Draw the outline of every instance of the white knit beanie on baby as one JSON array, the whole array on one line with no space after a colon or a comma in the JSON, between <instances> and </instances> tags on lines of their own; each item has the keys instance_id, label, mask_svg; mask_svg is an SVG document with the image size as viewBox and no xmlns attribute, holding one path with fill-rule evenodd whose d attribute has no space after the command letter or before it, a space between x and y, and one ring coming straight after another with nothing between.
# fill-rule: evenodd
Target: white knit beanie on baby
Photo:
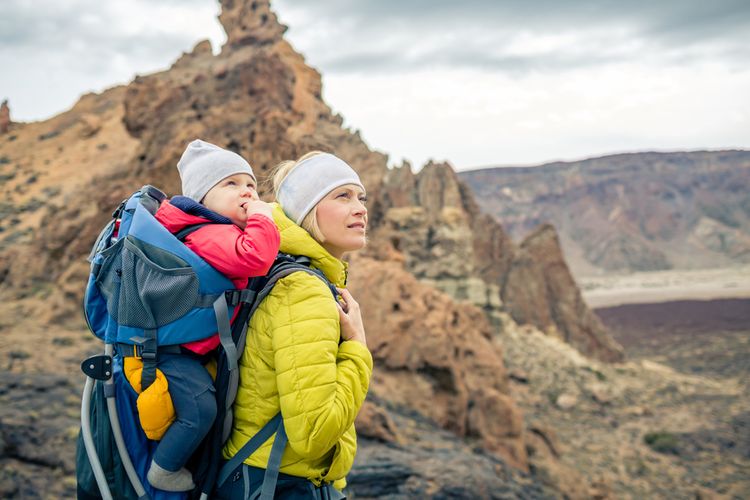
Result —
<instances>
[{"instance_id":1,"label":"white knit beanie on baby","mask_svg":"<svg viewBox=\"0 0 750 500\"><path fill-rule=\"evenodd\" d=\"M331 154L323 153L312 156L300 162L288 173L279 186L277 200L287 216L299 225L308 213L329 193L338 187L349 184L357 185L364 190L364 187L357 173L346 162Z\"/></svg>"},{"instance_id":2,"label":"white knit beanie on baby","mask_svg":"<svg viewBox=\"0 0 750 500\"><path fill-rule=\"evenodd\" d=\"M224 149L210 143L198 139L191 142L187 147L177 165L182 183L182 194L198 202L202 200L208 191L223 179L232 175L240 173L250 174L255 181L255 176L249 163L238 154Z\"/></svg>"}]
</instances>

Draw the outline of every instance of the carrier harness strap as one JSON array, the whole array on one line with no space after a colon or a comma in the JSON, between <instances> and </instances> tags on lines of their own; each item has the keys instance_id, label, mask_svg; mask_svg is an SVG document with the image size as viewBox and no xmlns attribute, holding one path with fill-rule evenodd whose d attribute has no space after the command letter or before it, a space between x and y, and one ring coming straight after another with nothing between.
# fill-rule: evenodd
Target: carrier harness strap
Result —
<instances>
[{"instance_id":1,"label":"carrier harness strap","mask_svg":"<svg viewBox=\"0 0 750 500\"><path fill-rule=\"evenodd\" d=\"M184 242L185 238L202 227L209 224L208 222L204 223L199 223L191 225L186 226L182 229L174 234L175 237L182 242Z\"/></svg>"},{"instance_id":2,"label":"carrier harness strap","mask_svg":"<svg viewBox=\"0 0 750 500\"><path fill-rule=\"evenodd\" d=\"M217 486L221 486L235 469L243 463L245 459L251 455L256 450L277 431L279 426L283 427L283 421L280 411L256 433L222 468L218 475Z\"/></svg>"},{"instance_id":3,"label":"carrier harness strap","mask_svg":"<svg viewBox=\"0 0 750 500\"><path fill-rule=\"evenodd\" d=\"M157 331L154 329L144 330L145 339L141 345L142 348L141 357L143 364L143 368L141 378L141 386L142 390L146 390L156 379L157 353Z\"/></svg>"},{"instance_id":4,"label":"carrier harness strap","mask_svg":"<svg viewBox=\"0 0 750 500\"><path fill-rule=\"evenodd\" d=\"M235 322L241 321L244 328L240 327L236 340L237 344L229 348L221 341L225 349L228 363L234 359L236 367L237 353L244 350L247 331L247 321L273 288L277 281L295 272L302 271L321 279L333 291L335 290L322 273L309 267L310 260L305 257L281 254L266 277L252 278L247 289L242 291L240 302L251 303L251 308L241 311ZM268 422L228 461L221 467L216 480L216 486L220 487L239 466L276 432L277 437L274 441L264 477L261 498L272 499L279 472L282 455L288 441L280 411ZM227 418L225 418L222 440L222 445L228 436L231 425L231 407L237 392L239 374L230 371L226 397ZM260 288L256 296L254 291Z\"/></svg>"},{"instance_id":5,"label":"carrier harness strap","mask_svg":"<svg viewBox=\"0 0 750 500\"><path fill-rule=\"evenodd\" d=\"M179 345L175 345L157 346L157 330L151 329L149 330L144 330L144 337L138 336L129 338L135 344L117 343L115 346L117 353L122 357L137 357L142 359L143 364L143 368L141 376L141 387L144 391L153 383L156 378L156 371L159 354L181 354L181 350Z\"/></svg>"},{"instance_id":6,"label":"carrier harness strap","mask_svg":"<svg viewBox=\"0 0 750 500\"><path fill-rule=\"evenodd\" d=\"M282 456L288 440L283 423L281 418L276 429L276 437L274 440L270 454L261 489L260 500L273 500L275 495L275 490L279 472Z\"/></svg>"},{"instance_id":7,"label":"carrier harness strap","mask_svg":"<svg viewBox=\"0 0 750 500\"><path fill-rule=\"evenodd\" d=\"M229 365L228 368L230 373L237 370L238 354L237 348L232 338L228 306L226 297L223 293L214 301L213 306L216 317L220 342L225 351Z\"/></svg>"}]
</instances>

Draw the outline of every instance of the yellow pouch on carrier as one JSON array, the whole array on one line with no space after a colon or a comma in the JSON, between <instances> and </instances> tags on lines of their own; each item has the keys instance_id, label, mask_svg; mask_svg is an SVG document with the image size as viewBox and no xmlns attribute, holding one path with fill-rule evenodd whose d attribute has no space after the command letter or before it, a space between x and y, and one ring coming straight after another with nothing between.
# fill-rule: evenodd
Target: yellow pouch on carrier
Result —
<instances>
[{"instance_id":1,"label":"yellow pouch on carrier","mask_svg":"<svg viewBox=\"0 0 750 500\"><path fill-rule=\"evenodd\" d=\"M141 426L149 440L159 441L176 418L176 414L168 388L168 381L163 372L157 368L154 382L144 391L141 390L141 377L143 369L142 359L135 357L125 357L123 365L123 370L126 377L133 388L139 395L136 402Z\"/></svg>"},{"instance_id":2,"label":"yellow pouch on carrier","mask_svg":"<svg viewBox=\"0 0 750 500\"><path fill-rule=\"evenodd\" d=\"M136 401L141 426L148 439L157 441L161 439L169 427L176 418L176 414L171 397L168 391L168 380L162 371L157 368L154 382L144 391L141 390L141 381L143 366L141 358L133 357L124 357L123 371L130 384L139 396ZM212 357L204 366L213 380L216 380L217 362Z\"/></svg>"}]
</instances>

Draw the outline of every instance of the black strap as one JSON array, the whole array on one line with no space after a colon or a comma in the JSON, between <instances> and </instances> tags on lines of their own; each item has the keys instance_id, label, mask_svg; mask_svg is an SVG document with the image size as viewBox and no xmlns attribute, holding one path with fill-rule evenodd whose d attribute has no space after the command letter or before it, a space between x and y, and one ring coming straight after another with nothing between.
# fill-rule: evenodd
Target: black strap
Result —
<instances>
[{"instance_id":1,"label":"black strap","mask_svg":"<svg viewBox=\"0 0 750 500\"><path fill-rule=\"evenodd\" d=\"M204 226L211 223L206 222L204 223L199 223L191 225L186 226L182 229L173 235L177 238L177 239L184 242L187 236L191 234L199 229Z\"/></svg>"},{"instance_id":2,"label":"black strap","mask_svg":"<svg viewBox=\"0 0 750 500\"><path fill-rule=\"evenodd\" d=\"M124 358L127 357L142 357L143 347L141 344L137 344L117 343L116 346L117 354ZM157 347L157 354L183 354L184 352L180 346L181 345L163 345ZM134 337L130 340L139 341L144 337Z\"/></svg>"},{"instance_id":3,"label":"black strap","mask_svg":"<svg viewBox=\"0 0 750 500\"><path fill-rule=\"evenodd\" d=\"M141 346L142 348L141 357L143 364L143 368L141 378L141 388L143 392L156 380L157 354L157 331L154 329L144 330L145 340Z\"/></svg>"}]
</instances>

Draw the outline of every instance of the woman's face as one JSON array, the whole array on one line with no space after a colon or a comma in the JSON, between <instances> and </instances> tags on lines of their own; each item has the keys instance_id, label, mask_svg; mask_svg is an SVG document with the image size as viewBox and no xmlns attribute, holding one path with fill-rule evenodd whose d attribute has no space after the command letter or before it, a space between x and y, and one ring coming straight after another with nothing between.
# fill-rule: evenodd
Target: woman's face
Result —
<instances>
[{"instance_id":1,"label":"woman's face","mask_svg":"<svg viewBox=\"0 0 750 500\"><path fill-rule=\"evenodd\" d=\"M319 229L323 236L324 240L321 244L330 254L339 259L347 252L358 250L364 247L366 243L367 209L365 205L366 198L363 190L357 185L345 185L333 190L320 201L316 208L316 216Z\"/></svg>"}]
</instances>

